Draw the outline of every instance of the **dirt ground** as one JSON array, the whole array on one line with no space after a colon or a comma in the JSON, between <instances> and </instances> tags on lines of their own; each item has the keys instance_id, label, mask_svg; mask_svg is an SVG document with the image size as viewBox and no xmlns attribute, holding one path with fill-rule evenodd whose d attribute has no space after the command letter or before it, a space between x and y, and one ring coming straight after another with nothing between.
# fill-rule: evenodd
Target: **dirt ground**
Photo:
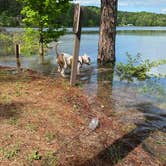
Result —
<instances>
[{"instance_id":1,"label":"dirt ground","mask_svg":"<svg viewBox=\"0 0 166 166\"><path fill-rule=\"evenodd\" d=\"M100 102L87 96L82 92L81 87L70 87L68 81L61 78L56 79L43 76L30 70L25 70L19 73L18 74L14 68L0 67L0 150L0 165L5 166L27 166L31 165L36 166L54 166L58 165L67 166L110 166L114 165L123 166L158 166L163 164L143 149L141 143L137 139L132 137L134 144L130 145L124 141L130 137L129 131L133 129L126 124L122 124L115 116L108 117ZM97 117L99 120L100 124L98 128L93 131L88 127L91 119Z\"/></svg>"}]
</instances>

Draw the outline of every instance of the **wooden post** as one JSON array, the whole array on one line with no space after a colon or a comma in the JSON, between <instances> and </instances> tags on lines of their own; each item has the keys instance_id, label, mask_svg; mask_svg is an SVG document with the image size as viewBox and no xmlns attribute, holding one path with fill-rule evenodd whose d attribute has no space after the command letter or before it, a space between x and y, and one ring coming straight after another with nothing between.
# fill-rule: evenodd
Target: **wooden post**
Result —
<instances>
[{"instance_id":1,"label":"wooden post","mask_svg":"<svg viewBox=\"0 0 166 166\"><path fill-rule=\"evenodd\" d=\"M20 52L19 45L17 43L15 46L15 50L16 60L17 70L20 71L21 64L20 61Z\"/></svg>"},{"instance_id":2,"label":"wooden post","mask_svg":"<svg viewBox=\"0 0 166 166\"><path fill-rule=\"evenodd\" d=\"M78 59L80 46L81 32L81 25L82 13L82 9L79 4L76 4L74 8L74 15L73 30L75 35L74 40L73 58L72 66L71 71L70 84L71 86L75 86L76 82L77 69Z\"/></svg>"}]
</instances>

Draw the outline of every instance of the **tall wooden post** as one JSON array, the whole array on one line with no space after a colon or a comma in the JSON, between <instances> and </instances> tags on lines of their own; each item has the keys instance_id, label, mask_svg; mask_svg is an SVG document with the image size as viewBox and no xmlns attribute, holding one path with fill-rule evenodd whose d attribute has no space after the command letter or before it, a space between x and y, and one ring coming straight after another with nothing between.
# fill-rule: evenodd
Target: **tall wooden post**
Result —
<instances>
[{"instance_id":1,"label":"tall wooden post","mask_svg":"<svg viewBox=\"0 0 166 166\"><path fill-rule=\"evenodd\" d=\"M81 8L79 4L76 4L74 8L74 14L73 29L75 35L74 40L73 58L72 66L71 70L70 85L73 86L76 84L77 67L78 61L79 51L80 47L81 31L81 22L83 9Z\"/></svg>"},{"instance_id":2,"label":"tall wooden post","mask_svg":"<svg viewBox=\"0 0 166 166\"><path fill-rule=\"evenodd\" d=\"M15 48L16 62L17 70L20 71L21 64L20 61L20 51L18 43L17 45L16 43Z\"/></svg>"}]
</instances>

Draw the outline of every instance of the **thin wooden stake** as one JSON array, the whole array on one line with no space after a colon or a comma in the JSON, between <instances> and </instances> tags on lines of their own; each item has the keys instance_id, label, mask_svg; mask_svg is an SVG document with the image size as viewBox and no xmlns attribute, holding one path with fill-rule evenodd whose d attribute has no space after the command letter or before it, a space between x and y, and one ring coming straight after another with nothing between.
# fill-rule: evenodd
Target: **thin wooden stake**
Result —
<instances>
[{"instance_id":1,"label":"thin wooden stake","mask_svg":"<svg viewBox=\"0 0 166 166\"><path fill-rule=\"evenodd\" d=\"M81 27L82 11L82 7L81 9L79 4L77 4L75 5L74 14L74 19L73 30L75 34L74 41L73 57L73 59L71 71L70 84L71 86L75 86L76 82L77 69L78 59L80 46L81 32Z\"/></svg>"},{"instance_id":2,"label":"thin wooden stake","mask_svg":"<svg viewBox=\"0 0 166 166\"><path fill-rule=\"evenodd\" d=\"M15 48L16 62L17 70L20 71L21 64L20 61L20 51L18 43L17 45L16 43Z\"/></svg>"}]
</instances>

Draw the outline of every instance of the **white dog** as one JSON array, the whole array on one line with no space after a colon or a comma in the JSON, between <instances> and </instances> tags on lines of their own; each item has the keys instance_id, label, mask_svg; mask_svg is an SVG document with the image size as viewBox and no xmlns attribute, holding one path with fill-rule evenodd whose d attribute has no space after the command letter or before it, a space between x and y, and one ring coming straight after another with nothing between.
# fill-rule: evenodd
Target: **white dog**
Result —
<instances>
[{"instance_id":1,"label":"white dog","mask_svg":"<svg viewBox=\"0 0 166 166\"><path fill-rule=\"evenodd\" d=\"M55 48L56 56L56 60L58 67L58 72L60 72L62 76L63 76L65 77L65 73L67 69L71 69L72 66L73 56L69 54L65 53L58 53L57 48L58 43L56 43ZM80 69L84 63L85 64L90 65L90 57L88 55L84 54L83 56L79 56L78 59L77 72L78 76L80 73Z\"/></svg>"}]
</instances>

